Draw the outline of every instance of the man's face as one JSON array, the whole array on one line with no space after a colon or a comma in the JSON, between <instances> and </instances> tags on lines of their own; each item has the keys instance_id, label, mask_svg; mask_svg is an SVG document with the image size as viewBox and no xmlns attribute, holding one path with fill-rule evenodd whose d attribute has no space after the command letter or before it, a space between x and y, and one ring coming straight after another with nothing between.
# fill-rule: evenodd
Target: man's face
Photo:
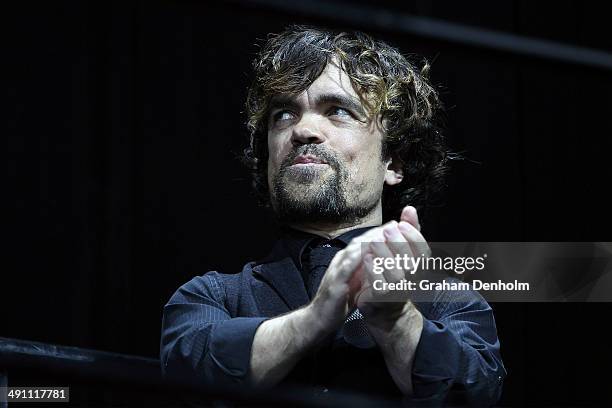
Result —
<instances>
[{"instance_id":1,"label":"man's face","mask_svg":"<svg viewBox=\"0 0 612 408\"><path fill-rule=\"evenodd\" d=\"M388 163L382 160L381 151L383 134L378 118L369 118L347 74L334 64L328 64L324 71L307 90L296 96L279 95L273 98L268 119L268 179L273 207L282 222L350 222L366 216L379 206Z\"/></svg>"}]
</instances>

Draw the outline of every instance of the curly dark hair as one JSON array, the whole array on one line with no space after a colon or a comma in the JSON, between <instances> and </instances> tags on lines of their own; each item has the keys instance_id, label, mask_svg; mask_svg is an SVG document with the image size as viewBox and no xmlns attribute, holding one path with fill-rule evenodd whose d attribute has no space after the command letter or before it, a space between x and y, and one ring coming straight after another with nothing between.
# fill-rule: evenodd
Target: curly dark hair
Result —
<instances>
[{"instance_id":1,"label":"curly dark hair","mask_svg":"<svg viewBox=\"0 0 612 408\"><path fill-rule=\"evenodd\" d=\"M429 64L425 60L420 69L395 48L362 32L339 32L306 26L291 26L279 34L270 34L253 63L255 77L248 91L246 110L248 117L247 127L250 135L249 145L244 151L243 160L251 171L255 190L264 205L269 205L269 191L267 179L267 162L268 158L267 137L269 105L273 96L280 94L298 95L309 87L320 75L333 58L340 63L342 68L347 74L371 117L380 114L384 122L385 137L381 154L384 160L391 157L403 164L404 180L396 186L384 186L382 201L384 219L396 219L405 205L415 206L419 212L430 206L445 186L445 177L448 171L448 160L454 157L448 149L441 131L440 117L443 109L436 90L428 81Z\"/></svg>"}]
</instances>

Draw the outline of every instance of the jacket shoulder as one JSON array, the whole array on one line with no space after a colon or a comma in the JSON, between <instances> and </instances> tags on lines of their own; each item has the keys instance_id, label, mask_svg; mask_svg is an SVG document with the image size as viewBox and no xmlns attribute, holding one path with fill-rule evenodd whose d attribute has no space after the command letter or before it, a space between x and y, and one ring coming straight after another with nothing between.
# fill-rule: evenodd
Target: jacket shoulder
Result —
<instances>
[{"instance_id":1,"label":"jacket shoulder","mask_svg":"<svg viewBox=\"0 0 612 408\"><path fill-rule=\"evenodd\" d=\"M241 271L236 273L224 273L213 270L194 277L179 287L167 303L169 305L180 303L206 303L213 301L221 304L225 304L228 309L232 310L236 308L242 293L250 287L249 283L252 278L254 262L250 262L245 264Z\"/></svg>"}]
</instances>

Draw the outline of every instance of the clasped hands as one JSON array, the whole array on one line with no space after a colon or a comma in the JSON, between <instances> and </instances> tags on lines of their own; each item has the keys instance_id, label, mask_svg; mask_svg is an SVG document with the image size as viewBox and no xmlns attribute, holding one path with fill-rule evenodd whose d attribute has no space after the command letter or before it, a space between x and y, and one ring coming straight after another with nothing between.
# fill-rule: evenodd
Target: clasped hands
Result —
<instances>
[{"instance_id":1,"label":"clasped hands","mask_svg":"<svg viewBox=\"0 0 612 408\"><path fill-rule=\"evenodd\" d=\"M392 293L388 290L374 290L374 280L381 280L386 283L400 283L410 272L401 268L385 268L381 274L374 271L373 264L375 258L394 258L398 256L417 257L423 255L428 256L432 253L421 232L416 208L407 205L402 211L399 222L393 221L372 229L354 239L332 259L316 295L311 304L324 330L331 332L339 327L344 321L349 311L357 306L369 326L382 327L392 327L396 321L407 314L415 312L406 292Z\"/></svg>"}]
</instances>

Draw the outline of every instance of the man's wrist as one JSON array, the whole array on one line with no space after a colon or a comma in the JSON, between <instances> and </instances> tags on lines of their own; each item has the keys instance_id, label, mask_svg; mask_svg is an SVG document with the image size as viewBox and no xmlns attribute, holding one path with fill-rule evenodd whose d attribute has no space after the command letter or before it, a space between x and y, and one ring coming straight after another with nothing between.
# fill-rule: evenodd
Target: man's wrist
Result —
<instances>
[{"instance_id":1,"label":"man's wrist","mask_svg":"<svg viewBox=\"0 0 612 408\"><path fill-rule=\"evenodd\" d=\"M311 303L306 306L298 310L299 316L298 320L300 325L299 334L304 336L314 342L318 342L333 331L333 329L327 321L321 314L313 303Z\"/></svg>"},{"instance_id":2,"label":"man's wrist","mask_svg":"<svg viewBox=\"0 0 612 408\"><path fill-rule=\"evenodd\" d=\"M403 336L409 327L420 334L423 324L423 317L414 304L408 301L403 306L401 309L394 310L387 314L382 307L376 314L365 317L365 321L369 331L374 337L379 345L386 343L399 336Z\"/></svg>"}]
</instances>

